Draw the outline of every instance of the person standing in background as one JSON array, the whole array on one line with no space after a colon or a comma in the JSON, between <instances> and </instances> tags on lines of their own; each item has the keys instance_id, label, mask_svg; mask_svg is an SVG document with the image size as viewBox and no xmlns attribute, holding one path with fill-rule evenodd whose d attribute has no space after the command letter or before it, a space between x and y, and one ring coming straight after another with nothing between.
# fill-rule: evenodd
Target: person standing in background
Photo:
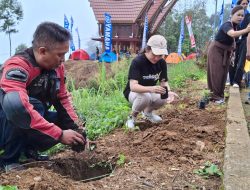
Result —
<instances>
[{"instance_id":1,"label":"person standing in background","mask_svg":"<svg viewBox=\"0 0 250 190\"><path fill-rule=\"evenodd\" d=\"M218 104L224 104L224 92L230 60L233 50L235 46L235 38L250 32L250 24L245 29L237 31L236 30L237 25L240 24L244 17L244 9L241 5L237 5L232 9L231 13L231 17L230 21L223 23L215 37L215 41L210 44L208 51L207 65L208 67L207 77L208 87L211 93L211 100Z\"/></svg>"},{"instance_id":2,"label":"person standing in background","mask_svg":"<svg viewBox=\"0 0 250 190\"><path fill-rule=\"evenodd\" d=\"M236 38L236 44L235 57L234 64L230 64L229 68L229 72L230 84L234 86L233 87L237 88L241 87L241 83L244 72L244 68L246 60L247 44L247 39L248 33L245 33ZM249 0L238 0L237 3L237 5L241 5L244 9L244 18L242 22L237 25L237 30L242 30L246 28L250 22L250 14L248 10L247 9L249 2Z\"/></svg>"}]
</instances>

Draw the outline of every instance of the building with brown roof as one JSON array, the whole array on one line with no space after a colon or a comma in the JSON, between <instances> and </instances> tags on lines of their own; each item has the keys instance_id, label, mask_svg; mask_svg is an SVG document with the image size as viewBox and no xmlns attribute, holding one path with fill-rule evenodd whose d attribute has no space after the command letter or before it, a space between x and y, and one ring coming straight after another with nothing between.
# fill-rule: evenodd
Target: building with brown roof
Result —
<instances>
[{"instance_id":1,"label":"building with brown roof","mask_svg":"<svg viewBox=\"0 0 250 190\"><path fill-rule=\"evenodd\" d=\"M144 19L147 12L148 14L148 26L149 36L155 33L169 12L178 0L89 0L90 4L92 8L97 21L98 21L99 31L99 38L93 38L93 40L104 42L104 13L108 13L111 15L112 25L112 42L113 46L117 52L129 50L132 53L137 52L141 47L143 30L144 26Z\"/></svg>"}]
</instances>

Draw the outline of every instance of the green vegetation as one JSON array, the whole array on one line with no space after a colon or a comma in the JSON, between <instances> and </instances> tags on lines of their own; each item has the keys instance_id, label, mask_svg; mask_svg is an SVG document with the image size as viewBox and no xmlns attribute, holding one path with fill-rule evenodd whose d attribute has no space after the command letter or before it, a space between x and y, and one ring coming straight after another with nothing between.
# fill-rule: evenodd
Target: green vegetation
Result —
<instances>
[{"instance_id":1,"label":"green vegetation","mask_svg":"<svg viewBox=\"0 0 250 190\"><path fill-rule=\"evenodd\" d=\"M126 158L124 154L119 154L117 162L117 165L121 166L125 164Z\"/></svg>"},{"instance_id":2,"label":"green vegetation","mask_svg":"<svg viewBox=\"0 0 250 190\"><path fill-rule=\"evenodd\" d=\"M112 69L115 74L113 78L107 79L106 76L106 71L104 65L100 66L100 75L98 79L94 81L95 85L88 88L80 89L76 90L73 86L71 81L69 84L70 89L73 96L73 100L79 114L79 115L83 115L86 119L86 123L88 138L92 140L100 136L107 134L115 128L123 126L131 109L129 104L123 95L123 91L127 82L127 76L129 65L128 61L126 60L117 63L112 63ZM168 73L169 77L170 85L173 90L178 88L185 87L185 80L199 80L205 78L205 71L199 69L196 64L192 61L187 61L187 62L176 64L178 65L170 65L168 68Z\"/></svg>"},{"instance_id":3,"label":"green vegetation","mask_svg":"<svg viewBox=\"0 0 250 190\"><path fill-rule=\"evenodd\" d=\"M185 86L185 82L189 79L190 81L190 79L195 81L196 80L200 80L205 78L206 76L206 74L204 70L200 70L194 62L195 61L187 61L174 65L170 65L168 68L168 75L170 86L170 87L174 89L181 88Z\"/></svg>"},{"instance_id":4,"label":"green vegetation","mask_svg":"<svg viewBox=\"0 0 250 190\"><path fill-rule=\"evenodd\" d=\"M11 34L19 32L18 31L16 28L16 27L23 18L23 12L22 7L20 2L16 0L0 0L0 32L3 32L8 35L9 39L10 49L10 56L12 55L11 50Z\"/></svg>"},{"instance_id":5,"label":"green vegetation","mask_svg":"<svg viewBox=\"0 0 250 190\"><path fill-rule=\"evenodd\" d=\"M19 189L15 186L0 186L0 190L17 190Z\"/></svg>"},{"instance_id":6,"label":"green vegetation","mask_svg":"<svg viewBox=\"0 0 250 190\"><path fill-rule=\"evenodd\" d=\"M205 178L209 178L211 176L217 176L221 177L223 175L219 168L218 167L218 166L208 161L208 162L205 163L204 167L201 168L203 169L198 169L194 170L194 173L204 177Z\"/></svg>"}]
</instances>

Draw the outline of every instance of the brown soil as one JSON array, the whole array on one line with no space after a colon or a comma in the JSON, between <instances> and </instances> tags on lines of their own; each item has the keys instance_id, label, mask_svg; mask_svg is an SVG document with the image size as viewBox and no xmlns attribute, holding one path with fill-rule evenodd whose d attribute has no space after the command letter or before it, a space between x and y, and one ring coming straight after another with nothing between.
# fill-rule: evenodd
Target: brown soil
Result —
<instances>
[{"instance_id":1,"label":"brown soil","mask_svg":"<svg viewBox=\"0 0 250 190\"><path fill-rule=\"evenodd\" d=\"M122 189L127 190L141 190L145 189L164 190L185 190L189 189L210 190L218 190L222 183L220 177L212 177L205 179L193 173L193 169L198 169L208 161L217 164L221 169L223 162L225 119L225 106L217 106L211 103L203 110L197 108L197 103L200 98L200 92L204 89L204 85L198 82L194 82L190 81L187 89L178 92L181 97L179 101L172 105L167 105L158 112L164 120L161 124L149 126L142 123L140 127L145 126L143 130L128 131L124 129L117 129L110 134L97 140L96 142L97 148L92 152L87 151L79 153L74 152L68 149L58 154L48 162L25 165L28 169L20 171L8 173L2 173L0 179L0 184L5 185L16 185L20 189L27 189L40 190L55 189L62 190L66 189L99 190L107 189L114 190ZM116 164L120 153L126 157L125 164L121 166ZM110 168L114 170L112 174L107 177L90 181L86 180L95 176L105 176L110 172Z\"/></svg>"},{"instance_id":2,"label":"brown soil","mask_svg":"<svg viewBox=\"0 0 250 190\"><path fill-rule=\"evenodd\" d=\"M66 76L68 80L72 80L73 79L75 86L77 89L81 87L85 87L91 85L91 81L92 82L99 77L99 70L101 69L102 63L86 60L77 60L79 61L73 60L68 60L65 64ZM106 69L106 73L108 78L109 77L113 75L113 74L111 70L111 66L109 63L105 63Z\"/></svg>"},{"instance_id":3,"label":"brown soil","mask_svg":"<svg viewBox=\"0 0 250 190\"><path fill-rule=\"evenodd\" d=\"M197 169L207 161L210 161L217 164L221 167L224 147L224 130L225 124L223 107L217 107L211 104L204 110L199 110L196 106L196 100L190 97L182 100L175 105L167 107L161 110L161 114L164 119L163 123L141 131L135 131L127 132L122 129L117 129L111 134L97 140L97 149L92 152L77 153L67 150L53 158L51 163L28 165L29 169L22 171L1 175L0 184L5 185L9 184L16 185L21 189L122 189L192 189L192 187L215 190L220 188L221 180L214 177L207 180L193 174L193 169ZM126 155L126 164L122 167L116 166L112 176L86 183L75 181L69 178L63 177L58 174L68 175L77 180L84 179L105 174L111 171L102 171L97 169L95 175L88 166L104 161L115 164L119 154ZM202 146L203 142L205 146Z\"/></svg>"}]
</instances>

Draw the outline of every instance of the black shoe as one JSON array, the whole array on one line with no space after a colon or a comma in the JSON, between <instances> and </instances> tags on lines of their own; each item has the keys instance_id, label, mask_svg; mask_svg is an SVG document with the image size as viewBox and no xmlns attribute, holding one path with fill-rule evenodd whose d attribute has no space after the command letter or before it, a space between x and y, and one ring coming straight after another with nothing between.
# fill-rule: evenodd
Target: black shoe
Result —
<instances>
[{"instance_id":1,"label":"black shoe","mask_svg":"<svg viewBox=\"0 0 250 190\"><path fill-rule=\"evenodd\" d=\"M25 156L30 159L33 159L37 161L47 161L49 160L49 156L45 154L41 154L36 151L32 150L28 150L25 152Z\"/></svg>"}]
</instances>

